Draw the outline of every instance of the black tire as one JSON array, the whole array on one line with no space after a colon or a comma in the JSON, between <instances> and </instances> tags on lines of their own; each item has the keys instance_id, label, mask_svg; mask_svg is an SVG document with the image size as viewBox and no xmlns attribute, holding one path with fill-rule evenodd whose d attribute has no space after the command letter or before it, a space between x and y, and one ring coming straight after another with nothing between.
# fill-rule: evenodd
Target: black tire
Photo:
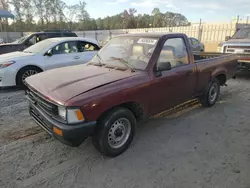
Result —
<instances>
[{"instance_id":1,"label":"black tire","mask_svg":"<svg viewBox=\"0 0 250 188\"><path fill-rule=\"evenodd\" d=\"M125 108L124 108L119 107L112 110L103 118L98 122L97 126L92 138L93 143L95 147L98 151L104 155L111 157L114 157L119 155L123 153L130 145L134 137L137 123L136 119L132 112ZM129 120L130 126L130 131L126 132L123 128L124 132L120 131L122 135L121 134L122 139L124 134L124 138L123 142L115 148L115 140L111 139L111 132L113 136L114 135L116 134L119 127L120 126L119 122L123 120L126 124ZM114 126L119 126L115 130ZM122 127L124 125L122 124L121 124Z\"/></svg>"},{"instance_id":2,"label":"black tire","mask_svg":"<svg viewBox=\"0 0 250 188\"><path fill-rule=\"evenodd\" d=\"M210 107L214 105L217 101L220 94L220 83L218 79L216 78L214 78L209 84L203 95L200 98L200 102L202 106L206 107Z\"/></svg>"},{"instance_id":3,"label":"black tire","mask_svg":"<svg viewBox=\"0 0 250 188\"><path fill-rule=\"evenodd\" d=\"M21 87L22 89L24 86L24 81L23 83L24 79L23 78L25 77L26 73L30 72L30 76L41 72L41 70L39 68L35 67L31 67L27 66L29 67L25 67L19 70L19 72L17 74L16 78L16 82L17 86ZM28 77L27 75L26 79Z\"/></svg>"}]
</instances>

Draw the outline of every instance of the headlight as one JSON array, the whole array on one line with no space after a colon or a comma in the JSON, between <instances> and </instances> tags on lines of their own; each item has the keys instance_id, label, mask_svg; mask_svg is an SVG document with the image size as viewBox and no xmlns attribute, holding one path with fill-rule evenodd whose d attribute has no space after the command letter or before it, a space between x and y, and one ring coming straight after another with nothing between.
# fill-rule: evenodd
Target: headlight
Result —
<instances>
[{"instance_id":1,"label":"headlight","mask_svg":"<svg viewBox=\"0 0 250 188\"><path fill-rule=\"evenodd\" d=\"M66 120L66 109L63 107L58 107L58 114L62 119Z\"/></svg>"},{"instance_id":2,"label":"headlight","mask_svg":"<svg viewBox=\"0 0 250 188\"><path fill-rule=\"evenodd\" d=\"M58 114L61 118L65 120L70 124L82 122L85 120L83 115L80 109L78 108L74 108L70 109L70 108L68 109L64 107L58 107Z\"/></svg>"},{"instance_id":3,"label":"headlight","mask_svg":"<svg viewBox=\"0 0 250 188\"><path fill-rule=\"evenodd\" d=\"M5 62L1 62L0 65L0 69L6 68L7 67L15 63L15 61L9 61Z\"/></svg>"},{"instance_id":4,"label":"headlight","mask_svg":"<svg viewBox=\"0 0 250 188\"><path fill-rule=\"evenodd\" d=\"M219 45L217 47L217 52L223 53L223 43L219 43Z\"/></svg>"}]
</instances>

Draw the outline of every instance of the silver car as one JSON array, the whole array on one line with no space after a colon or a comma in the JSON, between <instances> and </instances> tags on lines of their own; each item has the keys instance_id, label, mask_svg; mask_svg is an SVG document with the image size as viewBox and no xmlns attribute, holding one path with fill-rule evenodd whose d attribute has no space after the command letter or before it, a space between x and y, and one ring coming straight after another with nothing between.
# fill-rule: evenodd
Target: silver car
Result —
<instances>
[{"instance_id":1,"label":"silver car","mask_svg":"<svg viewBox=\"0 0 250 188\"><path fill-rule=\"evenodd\" d=\"M204 50L204 44L199 41L198 39L191 37L189 37L189 42L191 46L193 51L199 52L203 52Z\"/></svg>"}]
</instances>

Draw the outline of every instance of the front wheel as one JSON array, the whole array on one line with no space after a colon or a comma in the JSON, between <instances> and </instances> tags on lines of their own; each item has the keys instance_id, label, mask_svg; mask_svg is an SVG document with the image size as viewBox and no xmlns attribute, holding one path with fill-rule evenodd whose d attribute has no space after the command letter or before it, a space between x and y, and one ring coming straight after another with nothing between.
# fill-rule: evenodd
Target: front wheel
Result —
<instances>
[{"instance_id":1,"label":"front wheel","mask_svg":"<svg viewBox=\"0 0 250 188\"><path fill-rule=\"evenodd\" d=\"M105 155L110 157L114 157L121 154L122 153L129 147L133 139L135 133L136 125L136 120L132 112L127 109L123 108L115 108L102 119L98 124L92 139L94 145L98 151Z\"/></svg>"},{"instance_id":2,"label":"front wheel","mask_svg":"<svg viewBox=\"0 0 250 188\"><path fill-rule=\"evenodd\" d=\"M24 80L28 77L36 74L40 72L41 72L38 68L34 67L25 67L19 71L17 75L16 82L18 86L23 87L24 87Z\"/></svg>"},{"instance_id":3,"label":"front wheel","mask_svg":"<svg viewBox=\"0 0 250 188\"><path fill-rule=\"evenodd\" d=\"M202 106L206 107L210 107L214 105L218 99L220 92L220 83L218 79L216 78L215 78L210 82L209 86L204 93L204 95L200 97L200 102L202 105Z\"/></svg>"}]
</instances>

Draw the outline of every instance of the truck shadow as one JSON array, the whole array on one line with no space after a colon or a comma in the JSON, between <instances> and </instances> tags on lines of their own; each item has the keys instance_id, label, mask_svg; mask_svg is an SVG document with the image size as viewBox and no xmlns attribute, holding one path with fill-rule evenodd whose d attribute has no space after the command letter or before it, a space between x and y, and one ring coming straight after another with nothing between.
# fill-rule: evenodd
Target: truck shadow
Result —
<instances>
[{"instance_id":1,"label":"truck shadow","mask_svg":"<svg viewBox=\"0 0 250 188\"><path fill-rule=\"evenodd\" d=\"M238 73L237 71L236 78L237 79L239 79L250 80L250 71L239 71Z\"/></svg>"},{"instance_id":2,"label":"truck shadow","mask_svg":"<svg viewBox=\"0 0 250 188\"><path fill-rule=\"evenodd\" d=\"M0 86L0 93L5 93L19 91L24 90L19 87L15 86L12 87L5 87L1 88Z\"/></svg>"}]
</instances>

